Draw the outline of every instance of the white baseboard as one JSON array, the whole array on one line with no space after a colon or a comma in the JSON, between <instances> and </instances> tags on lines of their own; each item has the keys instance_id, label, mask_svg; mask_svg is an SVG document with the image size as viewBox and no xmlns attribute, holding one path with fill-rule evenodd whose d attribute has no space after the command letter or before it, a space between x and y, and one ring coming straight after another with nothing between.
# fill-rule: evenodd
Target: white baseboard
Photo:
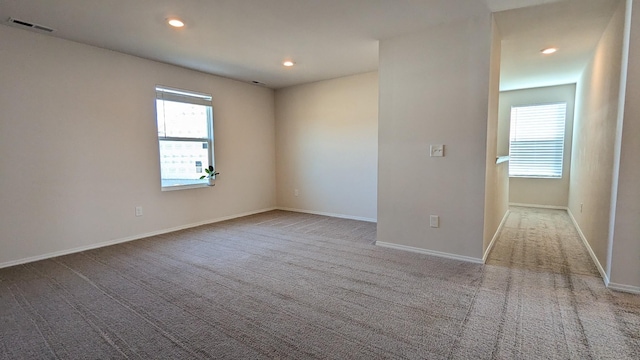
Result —
<instances>
[{"instance_id":1,"label":"white baseboard","mask_svg":"<svg viewBox=\"0 0 640 360\"><path fill-rule=\"evenodd\" d=\"M368 222L377 223L377 219L373 218L369 218L340 214L322 212L307 210L291 208L281 207L277 207L278 210L288 211L295 212L319 215L332 217L346 219L362 221Z\"/></svg>"},{"instance_id":2,"label":"white baseboard","mask_svg":"<svg viewBox=\"0 0 640 360\"><path fill-rule=\"evenodd\" d=\"M587 240L585 236L577 222L570 209L567 208L567 212L569 216L583 243L587 249L590 255L600 274L603 279L605 286L609 287L610 282L609 278L601 264L595 254Z\"/></svg>"},{"instance_id":3,"label":"white baseboard","mask_svg":"<svg viewBox=\"0 0 640 360\"><path fill-rule=\"evenodd\" d=\"M264 209L228 216L175 227L127 237L73 248L44 254L16 260L0 263L0 269L3 268L32 262L75 253L94 249L131 241L182 230L233 219L269 211L276 210L276 207Z\"/></svg>"},{"instance_id":4,"label":"white baseboard","mask_svg":"<svg viewBox=\"0 0 640 360\"><path fill-rule=\"evenodd\" d=\"M610 282L607 286L608 288L613 290L631 293L636 294L640 294L640 287L621 284L619 284Z\"/></svg>"},{"instance_id":5,"label":"white baseboard","mask_svg":"<svg viewBox=\"0 0 640 360\"><path fill-rule=\"evenodd\" d=\"M395 249L417 253L435 256L445 258L462 261L483 264L483 259L471 257L453 254L441 252L420 248L397 244L384 242L376 241L375 245L383 247Z\"/></svg>"},{"instance_id":6,"label":"white baseboard","mask_svg":"<svg viewBox=\"0 0 640 360\"><path fill-rule=\"evenodd\" d=\"M534 208L551 209L563 210L567 210L569 208L566 206L547 205L535 204L515 203L509 203L509 206L524 207Z\"/></svg>"},{"instance_id":7,"label":"white baseboard","mask_svg":"<svg viewBox=\"0 0 640 360\"><path fill-rule=\"evenodd\" d=\"M484 254L482 259L483 263L486 263L486 261L493 247L501 232L504 225L505 224L509 214L510 214L510 210L507 210L504 215L491 241Z\"/></svg>"}]
</instances>

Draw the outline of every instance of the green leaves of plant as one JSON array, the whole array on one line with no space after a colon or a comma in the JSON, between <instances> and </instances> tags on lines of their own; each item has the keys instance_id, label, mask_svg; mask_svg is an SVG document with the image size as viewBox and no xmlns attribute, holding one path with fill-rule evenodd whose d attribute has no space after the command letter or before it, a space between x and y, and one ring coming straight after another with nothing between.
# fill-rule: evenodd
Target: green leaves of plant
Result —
<instances>
[{"instance_id":1,"label":"green leaves of plant","mask_svg":"<svg viewBox=\"0 0 640 360\"><path fill-rule=\"evenodd\" d=\"M212 178L217 175L219 174L219 172L215 172L214 169L214 167L210 165L208 168L205 168L205 172L208 174L200 177L200 179L208 178Z\"/></svg>"}]
</instances>

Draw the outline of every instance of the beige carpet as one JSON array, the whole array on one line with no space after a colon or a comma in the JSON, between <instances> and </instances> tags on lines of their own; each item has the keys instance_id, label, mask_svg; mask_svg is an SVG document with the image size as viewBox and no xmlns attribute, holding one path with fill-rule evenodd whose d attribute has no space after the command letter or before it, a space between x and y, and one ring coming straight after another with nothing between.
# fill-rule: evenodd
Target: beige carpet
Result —
<instances>
[{"instance_id":1,"label":"beige carpet","mask_svg":"<svg viewBox=\"0 0 640 360\"><path fill-rule=\"evenodd\" d=\"M598 272L571 221L566 211L513 207L505 225L485 267L481 286L472 308L463 339L494 337L494 341L490 343L491 357L487 346L479 346L483 353L482 358L579 359L640 359L640 296L611 291L605 288ZM464 346L468 349L474 346Z\"/></svg>"},{"instance_id":2,"label":"beige carpet","mask_svg":"<svg viewBox=\"0 0 640 360\"><path fill-rule=\"evenodd\" d=\"M205 359L212 358L369 359L379 358L402 359L586 359L591 358L640 359L640 297L606 290L564 212L514 209L486 266L375 247L375 224L277 211L0 270L0 359Z\"/></svg>"}]
</instances>

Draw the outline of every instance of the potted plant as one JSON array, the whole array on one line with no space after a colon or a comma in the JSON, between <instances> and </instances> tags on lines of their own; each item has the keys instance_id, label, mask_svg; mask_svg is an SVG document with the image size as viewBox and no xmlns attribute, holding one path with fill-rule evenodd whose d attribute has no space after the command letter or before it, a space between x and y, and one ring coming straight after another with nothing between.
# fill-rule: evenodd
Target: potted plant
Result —
<instances>
[{"instance_id":1,"label":"potted plant","mask_svg":"<svg viewBox=\"0 0 640 360\"><path fill-rule=\"evenodd\" d=\"M215 176L219 174L220 173L215 171L213 166L210 165L208 168L205 168L206 175L201 176L200 179L205 179L205 177L208 181L208 185L211 186L215 186Z\"/></svg>"}]
</instances>

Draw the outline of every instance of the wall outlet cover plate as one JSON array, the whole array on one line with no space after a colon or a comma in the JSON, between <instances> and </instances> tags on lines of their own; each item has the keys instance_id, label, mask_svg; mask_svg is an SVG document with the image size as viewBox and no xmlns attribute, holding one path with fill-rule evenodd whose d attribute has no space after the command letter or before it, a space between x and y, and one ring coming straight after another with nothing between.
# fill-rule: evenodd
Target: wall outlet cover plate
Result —
<instances>
[{"instance_id":1,"label":"wall outlet cover plate","mask_svg":"<svg viewBox=\"0 0 640 360\"><path fill-rule=\"evenodd\" d=\"M430 145L430 156L433 157L444 157L444 145Z\"/></svg>"}]
</instances>

